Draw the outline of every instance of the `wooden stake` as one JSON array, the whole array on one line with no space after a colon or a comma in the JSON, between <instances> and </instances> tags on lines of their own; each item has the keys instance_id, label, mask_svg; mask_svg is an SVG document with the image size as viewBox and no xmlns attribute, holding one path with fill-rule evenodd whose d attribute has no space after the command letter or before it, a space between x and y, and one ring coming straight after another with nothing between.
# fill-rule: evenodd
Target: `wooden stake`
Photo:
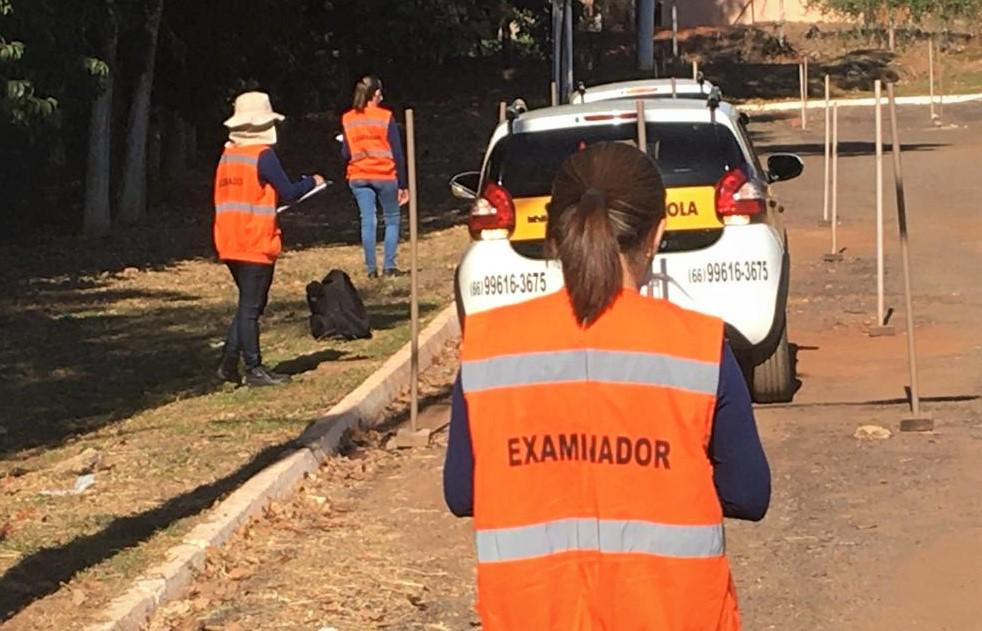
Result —
<instances>
[{"instance_id":1,"label":"wooden stake","mask_svg":"<svg viewBox=\"0 0 982 631\"><path fill-rule=\"evenodd\" d=\"M558 103L558 94L557 85L555 81L551 81L550 84L550 103L554 108Z\"/></svg>"},{"instance_id":2,"label":"wooden stake","mask_svg":"<svg viewBox=\"0 0 982 631\"><path fill-rule=\"evenodd\" d=\"M835 101L832 108L832 129L831 152L832 168L831 191L832 208L830 221L831 231L831 252L823 256L823 259L828 262L835 262L840 261L844 258L838 249L837 238L837 195L838 173L838 116L837 109L838 105Z\"/></svg>"},{"instance_id":3,"label":"wooden stake","mask_svg":"<svg viewBox=\"0 0 982 631\"><path fill-rule=\"evenodd\" d=\"M698 77L698 61L694 60L691 62L692 68L692 77L695 81Z\"/></svg>"},{"instance_id":4,"label":"wooden stake","mask_svg":"<svg viewBox=\"0 0 982 631\"><path fill-rule=\"evenodd\" d=\"M410 305L411 327L410 390L410 431L400 430L394 438L394 445L399 448L422 446L427 446L431 430L418 428L419 396L419 322L418 299L418 274L417 270L418 254L418 198L414 119L414 111L408 108L405 113L406 119L407 153L407 166L409 182L410 263Z\"/></svg>"},{"instance_id":5,"label":"wooden stake","mask_svg":"<svg viewBox=\"0 0 982 631\"><path fill-rule=\"evenodd\" d=\"M934 48L933 37L928 40L929 75L930 114L931 121L934 121L936 117L934 105L935 96L934 87L934 63L933 54Z\"/></svg>"},{"instance_id":6,"label":"wooden stake","mask_svg":"<svg viewBox=\"0 0 982 631\"><path fill-rule=\"evenodd\" d=\"M636 102L637 132L637 136L638 148L643 152L648 153L647 142L645 112L645 108L644 101L639 98Z\"/></svg>"},{"instance_id":7,"label":"wooden stake","mask_svg":"<svg viewBox=\"0 0 982 631\"><path fill-rule=\"evenodd\" d=\"M411 108L406 113L406 119L409 189L410 196L409 205L410 240L410 290L411 324L411 428L413 432L417 432L419 364L418 340L419 334L418 285L417 263L418 257L418 230L417 185L415 151L414 112Z\"/></svg>"},{"instance_id":8,"label":"wooden stake","mask_svg":"<svg viewBox=\"0 0 982 631\"><path fill-rule=\"evenodd\" d=\"M923 431L933 429L933 421L929 416L921 414L919 398L918 376L917 372L914 321L912 306L907 219L903 183L900 142L898 132L894 86L892 82L887 84L890 111L894 173L895 177L897 212L901 246L901 253L904 281L908 360L910 381L910 396L912 417L901 420L900 429L904 431Z\"/></svg>"},{"instance_id":9,"label":"wooden stake","mask_svg":"<svg viewBox=\"0 0 982 631\"><path fill-rule=\"evenodd\" d=\"M830 164L830 135L831 131L830 118L831 114L830 107L830 77L827 73L825 76L825 126L824 161L824 177L823 184L824 190L823 213L823 223L829 222L829 192Z\"/></svg>"},{"instance_id":10,"label":"wooden stake","mask_svg":"<svg viewBox=\"0 0 982 631\"><path fill-rule=\"evenodd\" d=\"M884 286L883 215L883 164L882 105L881 81L877 79L874 83L875 143L875 187L876 209L876 247L877 297L876 324L868 330L868 334L873 337L894 335L894 327L885 323Z\"/></svg>"},{"instance_id":11,"label":"wooden stake","mask_svg":"<svg viewBox=\"0 0 982 631\"><path fill-rule=\"evenodd\" d=\"M938 95L939 101L938 120L939 124L943 118L943 104L944 92L943 75L944 69L943 56L939 46L938 51Z\"/></svg>"},{"instance_id":12,"label":"wooden stake","mask_svg":"<svg viewBox=\"0 0 982 631\"><path fill-rule=\"evenodd\" d=\"M805 131L807 123L805 87L805 75L804 62L799 62L799 93L801 109L801 129Z\"/></svg>"}]
</instances>

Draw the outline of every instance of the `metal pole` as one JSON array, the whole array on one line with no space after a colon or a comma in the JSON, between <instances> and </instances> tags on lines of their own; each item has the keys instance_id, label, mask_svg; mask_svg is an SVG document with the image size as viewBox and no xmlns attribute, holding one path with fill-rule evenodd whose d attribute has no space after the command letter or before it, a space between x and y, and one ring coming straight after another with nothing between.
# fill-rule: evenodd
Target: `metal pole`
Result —
<instances>
[{"instance_id":1,"label":"metal pole","mask_svg":"<svg viewBox=\"0 0 982 631\"><path fill-rule=\"evenodd\" d=\"M934 106L934 71L933 50L934 48L933 37L928 40L929 75L929 84L930 106L930 115L932 122L936 118Z\"/></svg>"},{"instance_id":2,"label":"metal pole","mask_svg":"<svg viewBox=\"0 0 982 631\"><path fill-rule=\"evenodd\" d=\"M564 41L563 74L559 98L561 102L566 103L573 88L573 24L572 17L573 13L571 0L565 0L563 11L564 17Z\"/></svg>"},{"instance_id":3,"label":"metal pole","mask_svg":"<svg viewBox=\"0 0 982 631\"><path fill-rule=\"evenodd\" d=\"M887 84L890 111L893 157L899 230L901 245L901 253L904 281L907 339L907 349L909 366L911 410L914 418L901 421L901 430L920 430L933 428L933 422L928 418L921 417L916 359L914 322L912 306L907 221L902 172L901 151L897 123L894 87L892 82Z\"/></svg>"},{"instance_id":4,"label":"metal pole","mask_svg":"<svg viewBox=\"0 0 982 631\"><path fill-rule=\"evenodd\" d=\"M410 387L411 391L410 426L413 433L417 432L419 364L419 350L418 346L419 328L418 295L418 275L417 271L418 241L417 186L415 152L414 113L412 109L407 109L406 113L407 159L409 186L410 260L410 295L411 317L411 342Z\"/></svg>"},{"instance_id":5,"label":"metal pole","mask_svg":"<svg viewBox=\"0 0 982 631\"><path fill-rule=\"evenodd\" d=\"M677 6L676 0L673 0L671 8L672 26L672 50L674 59L678 59L678 29Z\"/></svg>"},{"instance_id":6,"label":"metal pole","mask_svg":"<svg viewBox=\"0 0 982 631\"><path fill-rule=\"evenodd\" d=\"M499 106L498 117L499 123L506 121L507 115L507 106L505 101L500 101Z\"/></svg>"},{"instance_id":7,"label":"metal pole","mask_svg":"<svg viewBox=\"0 0 982 631\"><path fill-rule=\"evenodd\" d=\"M557 84L554 80L550 84L550 102L552 106L556 106L558 103L558 93Z\"/></svg>"},{"instance_id":8,"label":"metal pole","mask_svg":"<svg viewBox=\"0 0 982 631\"><path fill-rule=\"evenodd\" d=\"M824 188L823 215L823 222L829 222L829 187L830 165L830 113L830 78L827 73L825 76L825 137L824 160L824 178L823 182Z\"/></svg>"},{"instance_id":9,"label":"metal pole","mask_svg":"<svg viewBox=\"0 0 982 631\"><path fill-rule=\"evenodd\" d=\"M673 76L670 81L671 83L671 90L672 98L677 98L676 82L676 78Z\"/></svg>"},{"instance_id":10,"label":"metal pole","mask_svg":"<svg viewBox=\"0 0 982 631\"><path fill-rule=\"evenodd\" d=\"M803 96L805 107L805 117L804 121L807 125L807 106L809 98L809 59L805 55L803 65L803 75L804 79L803 84Z\"/></svg>"},{"instance_id":11,"label":"metal pole","mask_svg":"<svg viewBox=\"0 0 982 631\"><path fill-rule=\"evenodd\" d=\"M647 153L647 142L645 114L645 108L643 100L639 99L636 102L637 132L637 137L638 147L642 152Z\"/></svg>"},{"instance_id":12,"label":"metal pole","mask_svg":"<svg viewBox=\"0 0 982 631\"><path fill-rule=\"evenodd\" d=\"M563 27L562 4L562 0L552 0L552 40L553 63L552 82L558 86L561 81L562 75L562 33ZM557 103L554 97L551 103L554 107Z\"/></svg>"}]
</instances>

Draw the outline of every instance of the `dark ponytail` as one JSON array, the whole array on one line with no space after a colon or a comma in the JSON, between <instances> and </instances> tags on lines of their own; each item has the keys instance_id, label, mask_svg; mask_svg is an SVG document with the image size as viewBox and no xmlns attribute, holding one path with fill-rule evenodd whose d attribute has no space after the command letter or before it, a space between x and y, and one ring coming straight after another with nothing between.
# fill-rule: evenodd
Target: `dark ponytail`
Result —
<instances>
[{"instance_id":1,"label":"dark ponytail","mask_svg":"<svg viewBox=\"0 0 982 631\"><path fill-rule=\"evenodd\" d=\"M665 192L657 167L649 157L634 147L621 143L606 142L593 145L573 155L563 163L553 183L552 198L548 207L547 242L550 253L562 262L565 283L577 321L584 327L593 323L613 302L623 286L622 253L631 264L643 264L645 239L665 216Z\"/></svg>"},{"instance_id":2,"label":"dark ponytail","mask_svg":"<svg viewBox=\"0 0 982 631\"><path fill-rule=\"evenodd\" d=\"M556 237L554 245L558 257L562 262L565 282L578 321L585 325L591 323L608 305L623 283L618 244L607 215L607 203L605 194L598 189L590 188L585 191L578 202L559 215L554 233Z\"/></svg>"},{"instance_id":3,"label":"dark ponytail","mask_svg":"<svg viewBox=\"0 0 982 631\"><path fill-rule=\"evenodd\" d=\"M359 112L363 111L367 105L373 98L376 92L381 89L381 82L379 78L373 75L367 75L357 82L355 87L352 104L352 108Z\"/></svg>"}]
</instances>

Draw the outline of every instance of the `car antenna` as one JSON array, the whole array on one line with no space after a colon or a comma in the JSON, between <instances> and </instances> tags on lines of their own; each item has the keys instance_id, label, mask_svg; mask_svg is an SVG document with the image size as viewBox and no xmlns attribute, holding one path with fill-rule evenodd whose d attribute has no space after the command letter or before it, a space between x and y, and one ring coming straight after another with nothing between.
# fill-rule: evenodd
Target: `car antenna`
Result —
<instances>
[{"instance_id":1,"label":"car antenna","mask_svg":"<svg viewBox=\"0 0 982 631\"><path fill-rule=\"evenodd\" d=\"M716 124L716 111L718 108L722 99L720 90L718 86L714 86L711 90L707 99L707 107L709 107L711 116L711 120L714 125Z\"/></svg>"},{"instance_id":2,"label":"car antenna","mask_svg":"<svg viewBox=\"0 0 982 631\"><path fill-rule=\"evenodd\" d=\"M528 111L527 103L522 98L516 98L511 105L506 108L506 118L508 126L508 133L511 134L513 122L519 115Z\"/></svg>"}]
</instances>

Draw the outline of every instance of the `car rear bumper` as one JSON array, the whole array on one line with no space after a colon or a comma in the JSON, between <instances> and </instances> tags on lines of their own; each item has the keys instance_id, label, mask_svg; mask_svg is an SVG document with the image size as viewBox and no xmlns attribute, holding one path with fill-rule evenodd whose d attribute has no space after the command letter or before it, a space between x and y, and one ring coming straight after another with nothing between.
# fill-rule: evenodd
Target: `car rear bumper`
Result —
<instances>
[{"instance_id":1,"label":"car rear bumper","mask_svg":"<svg viewBox=\"0 0 982 631\"><path fill-rule=\"evenodd\" d=\"M764 354L783 326L788 280L787 259L784 242L777 230L766 224L727 227L718 241L700 250L659 254L653 262L651 276L642 289L643 294L667 299L685 308L719 317L726 322L728 337L734 350L757 355ZM473 242L465 254L457 271L457 290L460 312L469 314L523 301L561 289L563 282L561 267L557 261L532 259L518 254L506 239Z\"/></svg>"}]
</instances>

